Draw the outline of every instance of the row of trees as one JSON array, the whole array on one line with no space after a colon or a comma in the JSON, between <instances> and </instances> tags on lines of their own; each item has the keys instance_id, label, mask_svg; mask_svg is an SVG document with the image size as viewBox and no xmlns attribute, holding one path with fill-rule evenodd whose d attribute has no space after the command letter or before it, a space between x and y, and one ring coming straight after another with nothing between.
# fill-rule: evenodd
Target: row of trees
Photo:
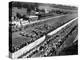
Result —
<instances>
[{"instance_id":1,"label":"row of trees","mask_svg":"<svg viewBox=\"0 0 80 60\"><path fill-rule=\"evenodd\" d=\"M35 8L38 8L38 3L31 3L19 2L13 2L12 5L12 7L23 8L27 8L27 12L30 13L32 11L30 10L35 10Z\"/></svg>"}]
</instances>

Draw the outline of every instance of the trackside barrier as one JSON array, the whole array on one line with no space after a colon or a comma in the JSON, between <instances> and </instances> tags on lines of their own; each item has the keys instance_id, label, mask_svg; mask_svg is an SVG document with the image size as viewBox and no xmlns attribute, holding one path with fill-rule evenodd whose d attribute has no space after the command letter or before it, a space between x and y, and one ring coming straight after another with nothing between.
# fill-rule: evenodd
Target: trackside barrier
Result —
<instances>
[{"instance_id":1,"label":"trackside barrier","mask_svg":"<svg viewBox=\"0 0 80 60\"><path fill-rule=\"evenodd\" d=\"M12 53L10 54L12 54L12 58L15 59L27 52L35 47L45 40L45 37L47 36L44 36L40 38L30 44L29 45L24 47L16 52ZM63 28L74 21L78 19L78 17L73 19L72 20L58 28L51 32L46 35L52 35L56 33Z\"/></svg>"},{"instance_id":2,"label":"trackside barrier","mask_svg":"<svg viewBox=\"0 0 80 60\"><path fill-rule=\"evenodd\" d=\"M66 26L71 23L77 19L79 19L77 18L79 17L75 18L67 23L63 25L51 32L46 35L53 35L54 34Z\"/></svg>"}]
</instances>

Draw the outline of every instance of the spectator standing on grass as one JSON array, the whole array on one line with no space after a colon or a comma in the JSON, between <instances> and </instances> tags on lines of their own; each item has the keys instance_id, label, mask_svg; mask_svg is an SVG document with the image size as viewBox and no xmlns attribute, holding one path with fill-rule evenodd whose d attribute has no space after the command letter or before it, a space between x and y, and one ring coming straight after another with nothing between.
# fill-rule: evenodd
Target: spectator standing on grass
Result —
<instances>
[{"instance_id":1,"label":"spectator standing on grass","mask_svg":"<svg viewBox=\"0 0 80 60\"><path fill-rule=\"evenodd\" d=\"M23 26L22 23L23 19L20 19L20 24L21 30L23 30Z\"/></svg>"}]
</instances>

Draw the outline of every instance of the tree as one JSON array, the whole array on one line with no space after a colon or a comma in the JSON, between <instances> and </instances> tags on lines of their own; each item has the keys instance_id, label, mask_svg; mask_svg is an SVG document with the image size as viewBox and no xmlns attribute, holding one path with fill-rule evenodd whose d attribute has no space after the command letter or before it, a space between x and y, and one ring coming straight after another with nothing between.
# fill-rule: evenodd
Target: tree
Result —
<instances>
[{"instance_id":1,"label":"tree","mask_svg":"<svg viewBox=\"0 0 80 60\"><path fill-rule=\"evenodd\" d=\"M22 6L21 2L13 2L12 4L12 8L13 7L21 8Z\"/></svg>"}]
</instances>

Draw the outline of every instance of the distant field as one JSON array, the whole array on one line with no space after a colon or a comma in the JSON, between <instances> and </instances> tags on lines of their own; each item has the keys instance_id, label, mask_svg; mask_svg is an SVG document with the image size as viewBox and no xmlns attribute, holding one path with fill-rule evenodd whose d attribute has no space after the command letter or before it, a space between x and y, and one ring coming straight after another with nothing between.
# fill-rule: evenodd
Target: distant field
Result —
<instances>
[{"instance_id":1,"label":"distant field","mask_svg":"<svg viewBox=\"0 0 80 60\"><path fill-rule=\"evenodd\" d=\"M77 10L78 8L73 6L69 6L65 5L67 6L61 5L57 5L53 4L53 7L56 8L64 9L67 10L65 9L70 10Z\"/></svg>"}]
</instances>

